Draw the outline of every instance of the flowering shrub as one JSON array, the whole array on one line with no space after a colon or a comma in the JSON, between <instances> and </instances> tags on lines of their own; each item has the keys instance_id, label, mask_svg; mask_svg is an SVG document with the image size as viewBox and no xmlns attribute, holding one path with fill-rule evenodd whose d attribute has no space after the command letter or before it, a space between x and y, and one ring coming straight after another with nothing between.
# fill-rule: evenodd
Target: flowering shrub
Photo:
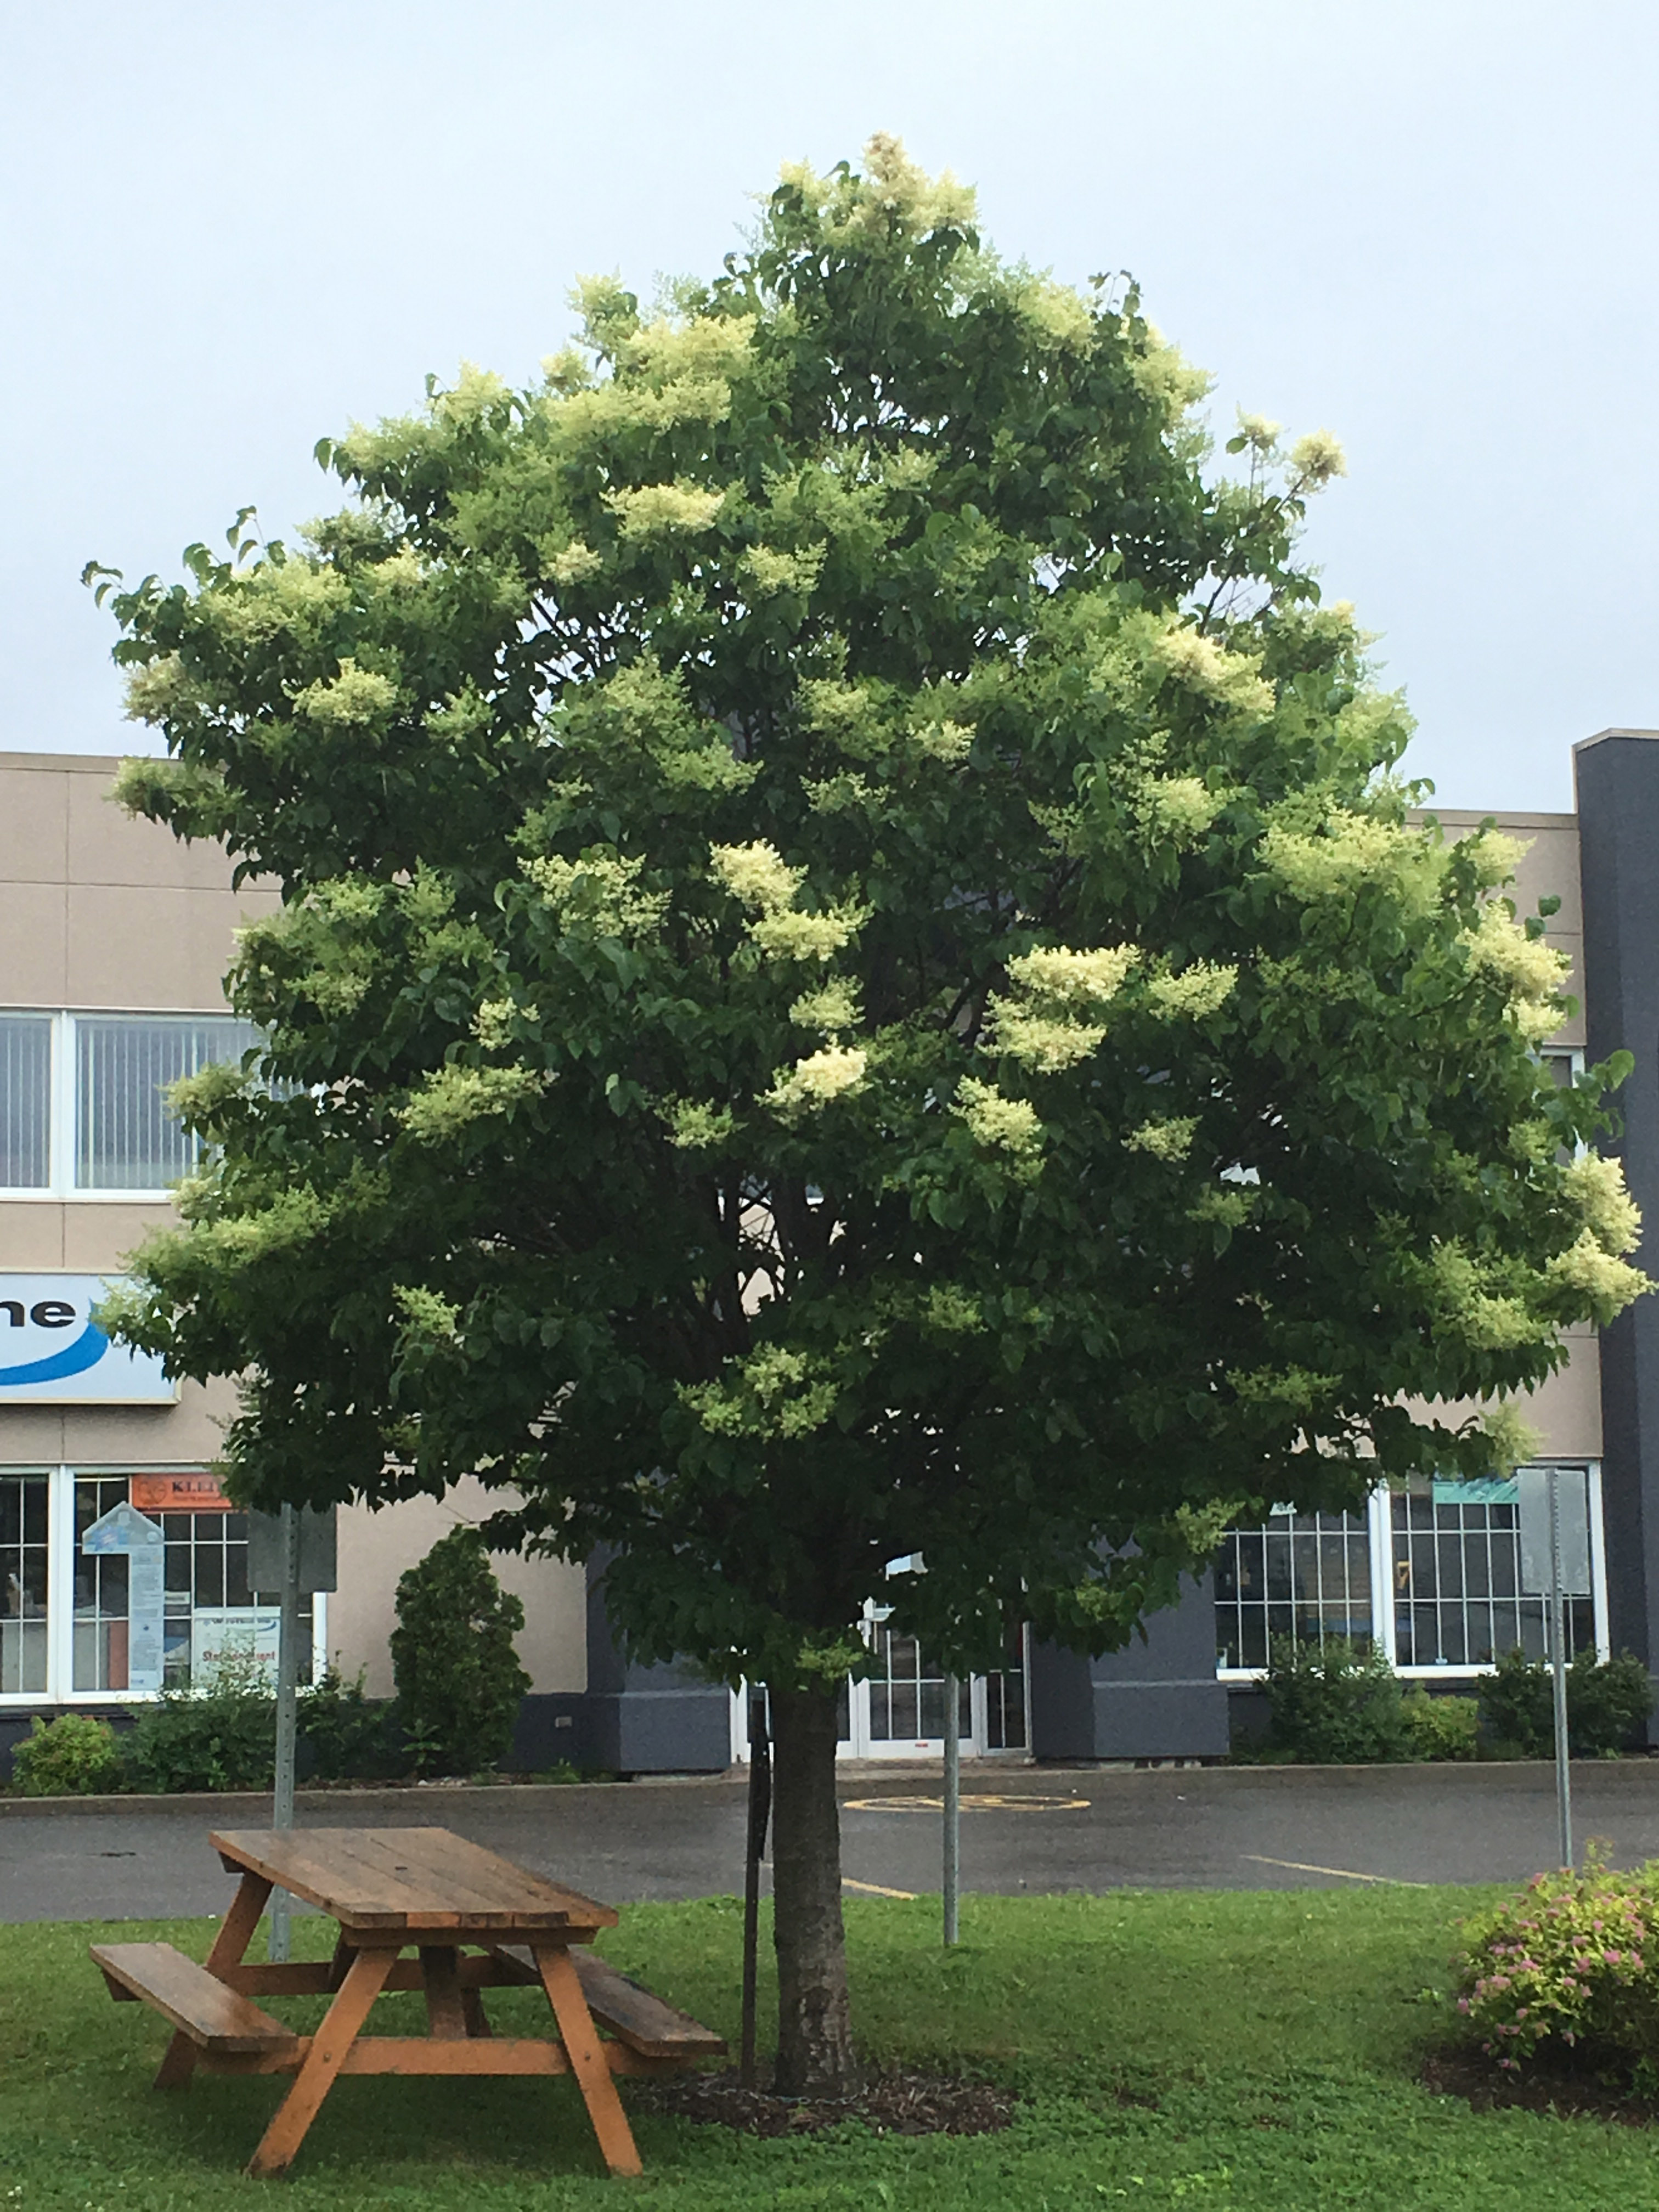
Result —
<instances>
[{"instance_id":1,"label":"flowering shrub","mask_svg":"<svg viewBox=\"0 0 1659 2212\"><path fill-rule=\"evenodd\" d=\"M1630 1874L1608 1870L1592 1852L1585 1869L1538 1875L1517 1898L1464 1923L1467 1946L1459 1963L1458 2006L1485 2052L1507 2070L1522 2069L1552 2039L1570 2048L1586 2045L1595 2057L1650 2069L1659 2057L1659 1861Z\"/></svg>"}]
</instances>

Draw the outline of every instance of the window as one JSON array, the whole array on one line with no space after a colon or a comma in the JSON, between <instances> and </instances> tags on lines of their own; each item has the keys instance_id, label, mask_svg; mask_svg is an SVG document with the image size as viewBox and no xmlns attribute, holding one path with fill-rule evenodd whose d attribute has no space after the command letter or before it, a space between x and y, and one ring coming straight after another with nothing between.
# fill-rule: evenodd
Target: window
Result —
<instances>
[{"instance_id":1,"label":"window","mask_svg":"<svg viewBox=\"0 0 1659 2212\"><path fill-rule=\"evenodd\" d=\"M45 1474L0 1474L0 1695L43 1694L48 1684L48 1504L50 1477Z\"/></svg>"},{"instance_id":2,"label":"window","mask_svg":"<svg viewBox=\"0 0 1659 2212\"><path fill-rule=\"evenodd\" d=\"M165 1513L152 1516L161 1522L161 1662L167 1687L208 1681L225 1652L243 1652L274 1672L276 1662L276 1595L248 1589L248 1516L244 1513ZM73 1643L69 1666L70 1694L116 1697L128 1693L128 1569L122 1552L85 1558L81 1540L96 1520L129 1498L127 1476L62 1470L58 1477L73 1494ZM314 1601L304 1596L300 1606L299 1680L309 1682L314 1665ZM40 1524L46 1524L46 1475L40 1475ZM21 1686L46 1690L44 1627L39 1680ZM39 1585L45 1598L45 1547ZM4 1517L0 1517L0 1552L4 1548ZM0 1484L0 1516L4 1510L4 1484Z\"/></svg>"},{"instance_id":3,"label":"window","mask_svg":"<svg viewBox=\"0 0 1659 2212\"><path fill-rule=\"evenodd\" d=\"M1397 1491L1376 1490L1364 1515L1307 1516L1280 1510L1263 1527L1236 1528L1225 1538L1216 1564L1216 1632L1218 1670L1248 1672L1267 1667L1271 1638L1285 1635L1320 1642L1336 1638L1387 1651L1401 1671L1480 1670L1517 1645L1534 1659L1547 1656L1547 1571L1523 1553L1520 1527L1522 1471L1517 1475L1486 1480L1415 1480ZM1577 1525L1580 1586L1563 1593L1569 1650L1605 1650L1604 1568L1600 1553L1600 1471L1582 1463L1561 1468L1564 1522Z\"/></svg>"},{"instance_id":4,"label":"window","mask_svg":"<svg viewBox=\"0 0 1659 2212\"><path fill-rule=\"evenodd\" d=\"M52 1017L0 1014L0 1188L44 1189L50 1181L50 1138Z\"/></svg>"},{"instance_id":5,"label":"window","mask_svg":"<svg viewBox=\"0 0 1659 2212\"><path fill-rule=\"evenodd\" d=\"M167 1085L210 1065L235 1060L260 1040L253 1027L232 1017L0 1013L0 1191L63 1196L91 1192L161 1194L194 1167L198 1150L167 1106Z\"/></svg>"},{"instance_id":6,"label":"window","mask_svg":"<svg viewBox=\"0 0 1659 2212\"><path fill-rule=\"evenodd\" d=\"M1285 1636L1321 1642L1334 1637L1369 1642L1373 1635L1370 1526L1366 1515L1303 1515L1286 1508L1276 1510L1265 1526L1229 1532L1215 1571L1218 1665L1224 1668L1260 1668L1267 1665L1269 1639Z\"/></svg>"},{"instance_id":7,"label":"window","mask_svg":"<svg viewBox=\"0 0 1659 2212\"><path fill-rule=\"evenodd\" d=\"M1391 1498L1395 1659L1400 1668L1467 1668L1490 1664L1517 1644L1534 1660L1547 1656L1547 1596L1539 1574L1528 1589L1519 1534L1519 1483L1514 1478L1486 1481L1418 1482ZM1587 1591L1564 1593L1565 1640L1570 1652L1596 1648L1594 1596ZM1580 1516L1586 1513L1587 1469L1562 1470L1562 1480L1580 1484Z\"/></svg>"}]
</instances>

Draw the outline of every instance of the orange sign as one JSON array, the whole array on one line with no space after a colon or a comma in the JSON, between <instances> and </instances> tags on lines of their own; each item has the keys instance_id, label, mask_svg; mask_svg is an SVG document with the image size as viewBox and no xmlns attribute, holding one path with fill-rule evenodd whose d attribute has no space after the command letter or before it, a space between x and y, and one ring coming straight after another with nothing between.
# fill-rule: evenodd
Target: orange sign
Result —
<instances>
[{"instance_id":1,"label":"orange sign","mask_svg":"<svg viewBox=\"0 0 1659 2212\"><path fill-rule=\"evenodd\" d=\"M130 1481L130 1501L138 1511L149 1515L171 1511L227 1512L234 1510L213 1474L200 1473L134 1474Z\"/></svg>"}]
</instances>

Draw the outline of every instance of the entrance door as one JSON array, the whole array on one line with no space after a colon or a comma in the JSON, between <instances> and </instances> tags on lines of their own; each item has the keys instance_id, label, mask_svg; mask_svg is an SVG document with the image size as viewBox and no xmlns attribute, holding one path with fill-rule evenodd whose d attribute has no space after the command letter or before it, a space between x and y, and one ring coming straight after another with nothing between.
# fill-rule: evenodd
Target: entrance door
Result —
<instances>
[{"instance_id":1,"label":"entrance door","mask_svg":"<svg viewBox=\"0 0 1659 2212\"><path fill-rule=\"evenodd\" d=\"M943 1756L945 1709L944 1672L915 1638L889 1628L889 1607L866 1606L864 1633L878 1662L870 1677L842 1686L841 1758L934 1758ZM959 1683L957 1705L958 1740L964 1757L1024 1753L1028 1743L1026 1630L1018 1622L1011 1627L1006 1659L1002 1669ZM733 1757L739 1761L748 1759L747 1698L740 1693L732 1699Z\"/></svg>"}]
</instances>

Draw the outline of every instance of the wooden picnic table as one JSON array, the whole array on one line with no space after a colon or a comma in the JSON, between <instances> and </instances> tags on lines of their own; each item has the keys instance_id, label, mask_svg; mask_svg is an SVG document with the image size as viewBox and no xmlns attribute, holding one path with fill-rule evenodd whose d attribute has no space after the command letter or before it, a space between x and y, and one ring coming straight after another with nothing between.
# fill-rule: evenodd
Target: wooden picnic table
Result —
<instances>
[{"instance_id":1,"label":"wooden picnic table","mask_svg":"<svg viewBox=\"0 0 1659 2212\"><path fill-rule=\"evenodd\" d=\"M163 1943L94 1945L92 1952L113 1996L152 2004L174 2027L155 2085L183 2087L198 2065L213 2073L293 2074L293 2082L248 2165L256 2176L286 2172L334 2082L341 2075L575 2075L606 2166L614 2175L642 2171L613 2076L672 2070L726 2048L720 2039L583 1948L618 1920L615 1910L529 1872L441 1827L223 1832L210 1840L240 1884L204 1966ZM338 1938L331 1960L248 1963L246 1954L274 1887L281 1887L337 1923ZM539 1984L551 2004L556 2038L500 2037L491 2032L480 1992L494 1986ZM375 2000L386 1991L419 1989L426 1996L427 2036L368 2036L362 2033ZM263 2011L255 1996L330 1993L333 2001L315 2034L301 2035Z\"/></svg>"}]
</instances>

